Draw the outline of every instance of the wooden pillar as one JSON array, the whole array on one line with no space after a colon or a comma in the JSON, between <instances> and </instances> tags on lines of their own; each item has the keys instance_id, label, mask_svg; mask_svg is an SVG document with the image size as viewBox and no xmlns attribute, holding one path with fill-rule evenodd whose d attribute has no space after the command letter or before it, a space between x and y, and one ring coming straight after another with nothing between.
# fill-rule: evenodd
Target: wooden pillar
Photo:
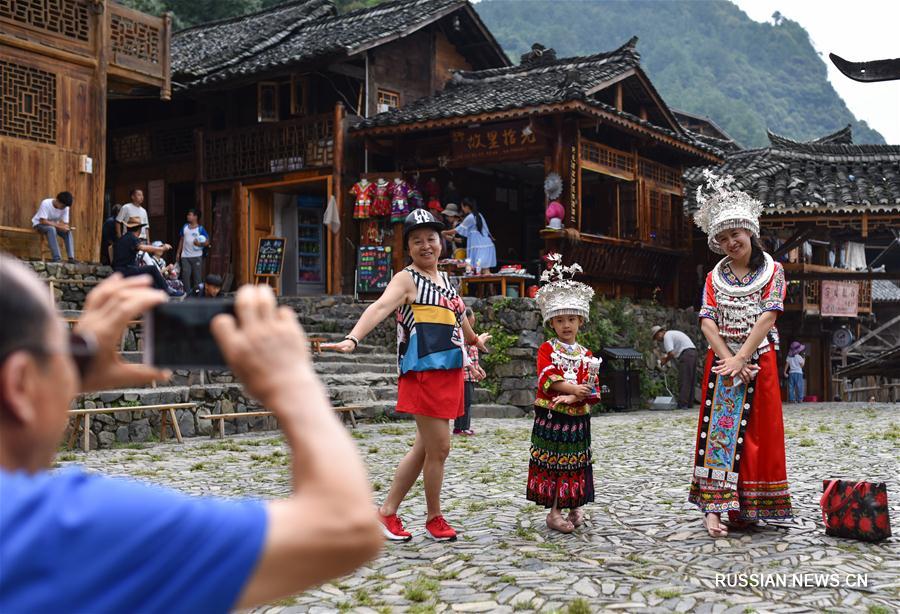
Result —
<instances>
[{"instance_id":1,"label":"wooden pillar","mask_svg":"<svg viewBox=\"0 0 900 614\"><path fill-rule=\"evenodd\" d=\"M111 44L111 16L108 10L96 14L97 31L96 44L97 69L95 75L96 80L94 105L95 109L92 131L93 135L91 146L92 150L87 154L93 158L93 172L89 180L91 184L91 202L84 204L89 211L85 219L88 221L87 227L78 229L76 237L83 231L91 234L92 238L86 260L91 261L99 261L99 251L100 235L104 218L106 157L107 139L107 106L109 51ZM84 118L72 118L71 121L84 121ZM84 258L83 254L79 257Z\"/></svg>"},{"instance_id":2,"label":"wooden pillar","mask_svg":"<svg viewBox=\"0 0 900 614\"><path fill-rule=\"evenodd\" d=\"M623 111L623 90L622 83L620 82L615 85L615 108L619 111Z\"/></svg>"},{"instance_id":3,"label":"wooden pillar","mask_svg":"<svg viewBox=\"0 0 900 614\"><path fill-rule=\"evenodd\" d=\"M247 192L240 181L235 181L232 186L232 214L236 222L234 226L234 236L233 251L235 255L235 264L234 268L237 286L251 282L250 269L252 265L249 241L249 215L247 199Z\"/></svg>"},{"instance_id":4,"label":"wooden pillar","mask_svg":"<svg viewBox=\"0 0 900 614\"><path fill-rule=\"evenodd\" d=\"M343 185L345 127L345 110L343 104L339 102L335 105L334 118L334 143L332 167L333 171L331 186L332 195L335 199L339 220L343 209L344 192ZM342 275L343 267L342 250L343 240L347 229L343 223L336 235L328 231L332 239L332 244L330 265L331 269L331 294L342 294Z\"/></svg>"}]
</instances>

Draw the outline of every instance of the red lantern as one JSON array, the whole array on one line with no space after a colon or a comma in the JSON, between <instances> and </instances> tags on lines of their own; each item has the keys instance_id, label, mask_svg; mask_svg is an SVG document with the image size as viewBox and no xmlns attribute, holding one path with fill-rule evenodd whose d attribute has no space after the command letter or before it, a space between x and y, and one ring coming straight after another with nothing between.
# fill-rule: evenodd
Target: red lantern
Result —
<instances>
[{"instance_id":1,"label":"red lantern","mask_svg":"<svg viewBox=\"0 0 900 614\"><path fill-rule=\"evenodd\" d=\"M535 285L530 285L527 289L527 296L530 298L535 298L537 294L539 288Z\"/></svg>"}]
</instances>

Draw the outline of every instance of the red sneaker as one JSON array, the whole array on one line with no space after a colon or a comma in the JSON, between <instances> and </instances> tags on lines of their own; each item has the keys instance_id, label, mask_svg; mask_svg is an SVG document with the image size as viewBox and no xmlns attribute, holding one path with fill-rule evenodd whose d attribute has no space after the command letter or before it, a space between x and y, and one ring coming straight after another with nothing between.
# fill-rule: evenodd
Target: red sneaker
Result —
<instances>
[{"instance_id":1,"label":"red sneaker","mask_svg":"<svg viewBox=\"0 0 900 614\"><path fill-rule=\"evenodd\" d=\"M457 533L446 521L443 516L436 516L426 523L425 528L428 536L436 541L455 541L457 538Z\"/></svg>"},{"instance_id":2,"label":"red sneaker","mask_svg":"<svg viewBox=\"0 0 900 614\"><path fill-rule=\"evenodd\" d=\"M412 534L404 529L402 522L398 515L394 514L389 516L384 516L379 511L378 516L382 524L382 530L384 535L388 540L397 541L408 541L412 539Z\"/></svg>"}]
</instances>

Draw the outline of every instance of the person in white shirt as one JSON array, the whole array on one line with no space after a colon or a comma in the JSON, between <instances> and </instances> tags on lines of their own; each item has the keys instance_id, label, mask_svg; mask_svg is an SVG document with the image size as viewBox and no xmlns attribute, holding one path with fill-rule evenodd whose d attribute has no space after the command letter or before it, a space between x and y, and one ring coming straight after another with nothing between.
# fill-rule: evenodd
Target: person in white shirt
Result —
<instances>
[{"instance_id":1,"label":"person in white shirt","mask_svg":"<svg viewBox=\"0 0 900 614\"><path fill-rule=\"evenodd\" d=\"M695 345L685 333L675 330L667 330L660 326L655 326L650 330L653 340L662 344L665 355L660 361L663 366L671 360L677 360L679 376L679 392L677 404L678 409L688 409L692 407L694 400L697 359L698 355Z\"/></svg>"},{"instance_id":2,"label":"person in white shirt","mask_svg":"<svg viewBox=\"0 0 900 614\"><path fill-rule=\"evenodd\" d=\"M785 375L788 379L788 402L793 403L798 403L802 402L805 394L805 384L803 370L805 363L805 359L803 353L807 347L798 341L793 341L790 346L788 354L785 361Z\"/></svg>"},{"instance_id":3,"label":"person in white shirt","mask_svg":"<svg viewBox=\"0 0 900 614\"><path fill-rule=\"evenodd\" d=\"M202 263L204 248L209 248L209 236L205 228L199 224L200 212L196 209L191 209L186 214L187 222L183 225L176 255L176 263L180 264L182 282L187 292L191 292L201 285L202 275Z\"/></svg>"},{"instance_id":4,"label":"person in white shirt","mask_svg":"<svg viewBox=\"0 0 900 614\"><path fill-rule=\"evenodd\" d=\"M117 230L118 236L121 237L125 231L125 222L135 216L139 217L143 225L141 231L140 238L149 243L150 241L149 224L149 220L147 212L143 206L144 196L142 189L134 188L130 194L131 202L123 204L116 219L119 223Z\"/></svg>"},{"instance_id":5,"label":"person in white shirt","mask_svg":"<svg viewBox=\"0 0 900 614\"><path fill-rule=\"evenodd\" d=\"M33 228L44 235L48 242L53 262L59 262L61 257L57 240L58 235L63 237L69 262L76 263L73 233L74 229L69 226L69 211L74 201L73 196L69 191L62 191L54 198L43 199L38 210L32 219Z\"/></svg>"}]
</instances>

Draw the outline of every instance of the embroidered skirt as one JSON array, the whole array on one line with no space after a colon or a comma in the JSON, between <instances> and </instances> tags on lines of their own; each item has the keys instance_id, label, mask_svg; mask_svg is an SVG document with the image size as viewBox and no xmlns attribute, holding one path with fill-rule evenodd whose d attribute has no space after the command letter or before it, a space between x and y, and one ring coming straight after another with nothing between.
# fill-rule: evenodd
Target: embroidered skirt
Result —
<instances>
[{"instance_id":1,"label":"embroidered skirt","mask_svg":"<svg viewBox=\"0 0 900 614\"><path fill-rule=\"evenodd\" d=\"M529 468L526 495L527 499L550 509L556 501L556 508L575 508L594 501L590 425L590 415L573 416L552 412L541 408L535 408L535 417L531 441Z\"/></svg>"},{"instance_id":2,"label":"embroidered skirt","mask_svg":"<svg viewBox=\"0 0 900 614\"><path fill-rule=\"evenodd\" d=\"M734 399L716 387L723 381L710 371L714 363L714 353L710 350L705 361L702 400L695 447L695 467L688 500L705 512L728 513L731 520L785 520L793 517L790 493L786 473L783 418L776 354L770 350L759 357L757 376L748 388L752 396L749 400L749 416L728 406ZM733 471L710 472L703 477L702 459L713 453L733 464ZM740 425L741 418L746 417L746 425Z\"/></svg>"},{"instance_id":3,"label":"embroidered skirt","mask_svg":"<svg viewBox=\"0 0 900 614\"><path fill-rule=\"evenodd\" d=\"M398 398L396 408L396 412L420 415L449 420L464 415L464 369L441 369L422 371L409 371L401 376L398 381Z\"/></svg>"}]
</instances>

